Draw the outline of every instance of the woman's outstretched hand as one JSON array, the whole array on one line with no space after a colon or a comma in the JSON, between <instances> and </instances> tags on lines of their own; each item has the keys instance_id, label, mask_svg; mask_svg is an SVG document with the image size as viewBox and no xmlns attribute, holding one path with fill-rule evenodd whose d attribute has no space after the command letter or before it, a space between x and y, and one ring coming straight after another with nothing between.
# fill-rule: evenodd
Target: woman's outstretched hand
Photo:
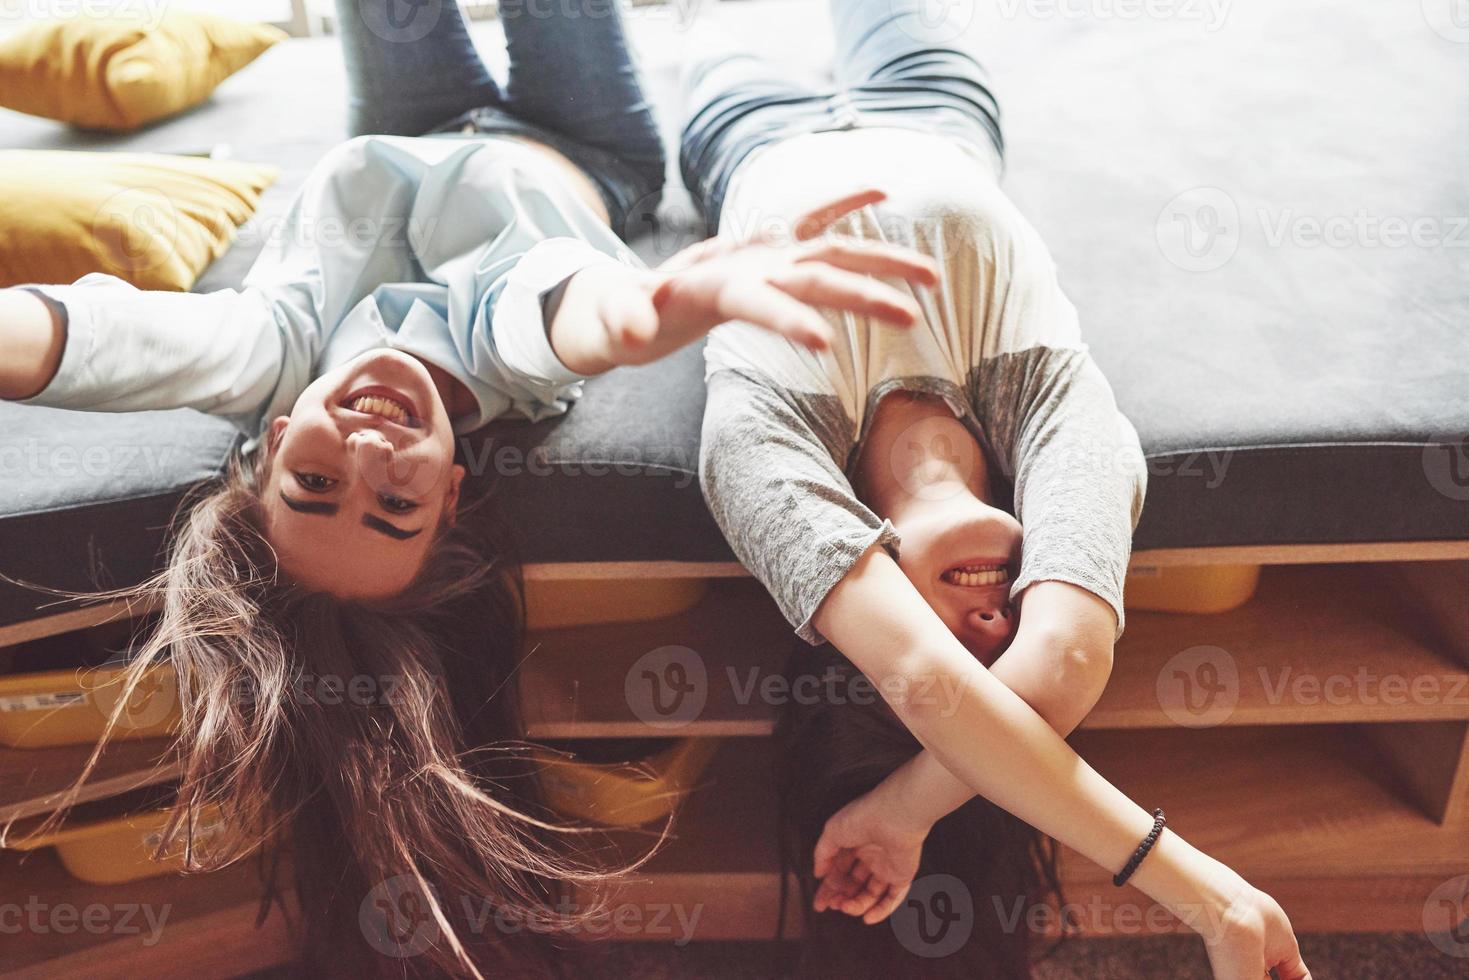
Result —
<instances>
[{"instance_id":1,"label":"woman's outstretched hand","mask_svg":"<svg viewBox=\"0 0 1469 980\"><path fill-rule=\"evenodd\" d=\"M1229 905L1222 916L1203 935L1214 980L1259 980L1273 970L1277 980L1310 980L1311 975L1304 963L1291 924L1279 904L1267 894L1250 886Z\"/></svg>"},{"instance_id":2,"label":"woman's outstretched hand","mask_svg":"<svg viewBox=\"0 0 1469 980\"><path fill-rule=\"evenodd\" d=\"M590 375L617 365L648 363L681 348L727 320L744 320L813 349L826 349L832 340L831 328L820 310L837 310L870 317L896 327L910 327L920 314L911 295L875 277L898 278L919 287L936 284L939 270L931 258L912 251L875 242L819 236L844 215L885 199L883 192L867 190L837 199L800 217L790 229L766 228L752 237L719 236L685 249L652 271L629 278L625 267L595 266L575 276L551 327L552 345L567 368ZM591 305L597 329L585 330L586 306Z\"/></svg>"},{"instance_id":3,"label":"woman's outstretched hand","mask_svg":"<svg viewBox=\"0 0 1469 980\"><path fill-rule=\"evenodd\" d=\"M836 910L860 918L869 926L885 920L902 904L917 873L927 828L910 827L874 793L865 794L848 804L827 820L814 851L814 876L821 881L814 899L814 911Z\"/></svg>"}]
</instances>

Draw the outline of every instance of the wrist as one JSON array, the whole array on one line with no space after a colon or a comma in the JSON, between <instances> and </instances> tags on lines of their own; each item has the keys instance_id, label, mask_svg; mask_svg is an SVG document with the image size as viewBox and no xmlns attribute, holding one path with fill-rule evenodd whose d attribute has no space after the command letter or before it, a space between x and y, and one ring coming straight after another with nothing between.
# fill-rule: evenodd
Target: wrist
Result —
<instances>
[{"instance_id":1,"label":"wrist","mask_svg":"<svg viewBox=\"0 0 1469 980\"><path fill-rule=\"evenodd\" d=\"M616 263L593 263L572 274L558 291L554 305L545 309L547 333L554 355L569 371L585 376L595 376L627 362L627 343L621 332L629 326L623 321L637 317L640 309L645 310L656 283L652 274Z\"/></svg>"},{"instance_id":2,"label":"wrist","mask_svg":"<svg viewBox=\"0 0 1469 980\"><path fill-rule=\"evenodd\" d=\"M1220 941L1228 932L1230 922L1234 920L1239 909L1250 905L1249 899L1256 894L1256 889L1245 879L1231 868L1206 855L1200 855L1212 867L1206 872L1205 897L1205 912L1196 923L1191 924L1197 934L1208 944Z\"/></svg>"},{"instance_id":3,"label":"wrist","mask_svg":"<svg viewBox=\"0 0 1469 980\"><path fill-rule=\"evenodd\" d=\"M1200 851L1174 832L1165 829L1154 848L1139 866L1130 883L1164 906L1208 942L1217 937L1232 908L1254 890L1245 879L1226 865Z\"/></svg>"},{"instance_id":4,"label":"wrist","mask_svg":"<svg viewBox=\"0 0 1469 980\"><path fill-rule=\"evenodd\" d=\"M664 327L675 331L684 330L691 333L704 333L713 326L713 322L679 323L680 319L687 320L698 319L689 315L690 311L698 308L689 302L692 298L687 292L685 282L680 280L679 271L649 270L640 286L646 290L650 304Z\"/></svg>"},{"instance_id":5,"label":"wrist","mask_svg":"<svg viewBox=\"0 0 1469 980\"><path fill-rule=\"evenodd\" d=\"M935 795L924 788L924 763L931 753L921 752L894 772L871 792L874 804L881 808L885 818L896 831L905 836L922 840L927 836L935 823L955 807L940 805L936 800Z\"/></svg>"}]
</instances>

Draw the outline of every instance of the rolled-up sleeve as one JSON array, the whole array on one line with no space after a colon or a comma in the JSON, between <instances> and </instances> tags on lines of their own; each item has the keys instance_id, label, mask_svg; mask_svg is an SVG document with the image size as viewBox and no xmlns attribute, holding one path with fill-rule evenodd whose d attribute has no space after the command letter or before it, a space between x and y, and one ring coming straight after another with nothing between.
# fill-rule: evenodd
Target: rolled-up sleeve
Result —
<instances>
[{"instance_id":1,"label":"rolled-up sleeve","mask_svg":"<svg viewBox=\"0 0 1469 980\"><path fill-rule=\"evenodd\" d=\"M476 397L481 410L474 425L483 425L502 415L515 414L534 421L562 413L580 396L584 376L567 368L556 355L548 335L545 306L548 295L576 273L594 264L621 263L607 253L576 239L558 238L540 241L522 253L500 257L496 274L478 299L473 324L462 334L451 325L438 332L459 348L456 358L466 367L464 381ZM422 353L431 353L432 342Z\"/></svg>"},{"instance_id":2,"label":"rolled-up sleeve","mask_svg":"<svg viewBox=\"0 0 1469 980\"><path fill-rule=\"evenodd\" d=\"M773 388L735 371L723 370L710 374L701 446L700 475L706 503L737 557L770 593L799 636L813 645L826 642L811 622L826 596L876 542L895 549L899 538L893 527L860 501L833 456L832 447L843 440L833 429L844 424L837 402L810 401L798 409Z\"/></svg>"},{"instance_id":3,"label":"rolled-up sleeve","mask_svg":"<svg viewBox=\"0 0 1469 980\"><path fill-rule=\"evenodd\" d=\"M60 366L48 386L25 403L55 408L118 412L188 408L250 421L268 408L286 373L293 369L267 298L254 290L194 294L142 291L115 277L94 273L70 285L26 286L53 301L66 311L67 335ZM307 365L294 365L294 370L306 371Z\"/></svg>"},{"instance_id":4,"label":"rolled-up sleeve","mask_svg":"<svg viewBox=\"0 0 1469 980\"><path fill-rule=\"evenodd\" d=\"M561 364L550 343L544 308L547 295L578 272L595 264L617 264L617 260L582 241L570 238L555 238L538 243L522 256L502 281L492 317L492 332L495 346L509 372L529 381L553 388L567 386L586 378Z\"/></svg>"},{"instance_id":5,"label":"rolled-up sleeve","mask_svg":"<svg viewBox=\"0 0 1469 980\"><path fill-rule=\"evenodd\" d=\"M976 380L977 402L990 446L1013 481L1015 514L1024 527L1020 575L1011 586L1014 597L1038 581L1062 581L1084 588L1108 603L1117 615L1119 637L1124 626L1123 587L1130 556L1132 532L1140 516L1146 487L1146 466L1134 427L1118 410L1110 386L1085 348L1039 348L1004 355L985 364Z\"/></svg>"}]
</instances>

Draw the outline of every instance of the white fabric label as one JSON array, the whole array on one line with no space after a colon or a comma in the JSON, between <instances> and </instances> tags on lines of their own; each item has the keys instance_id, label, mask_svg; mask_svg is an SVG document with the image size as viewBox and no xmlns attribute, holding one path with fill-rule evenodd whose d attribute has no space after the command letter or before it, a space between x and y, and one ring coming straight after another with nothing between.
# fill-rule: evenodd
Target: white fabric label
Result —
<instances>
[{"instance_id":1,"label":"white fabric label","mask_svg":"<svg viewBox=\"0 0 1469 980\"><path fill-rule=\"evenodd\" d=\"M13 712L47 710L69 707L85 703L88 699L88 694L84 692L58 692L0 697L0 712Z\"/></svg>"}]
</instances>

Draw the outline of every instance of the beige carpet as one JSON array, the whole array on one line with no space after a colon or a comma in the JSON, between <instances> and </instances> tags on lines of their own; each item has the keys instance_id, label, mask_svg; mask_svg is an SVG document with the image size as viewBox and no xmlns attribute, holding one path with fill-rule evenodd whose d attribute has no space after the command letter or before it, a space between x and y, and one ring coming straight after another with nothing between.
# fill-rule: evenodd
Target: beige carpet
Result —
<instances>
[{"instance_id":1,"label":"beige carpet","mask_svg":"<svg viewBox=\"0 0 1469 980\"><path fill-rule=\"evenodd\" d=\"M794 945L773 943L695 943L682 948L644 944L621 944L611 947L596 972L599 978L635 977L639 980L777 980L792 976ZM1305 936L1301 940L1303 954L1315 980L1463 980L1469 977L1469 959L1454 959L1440 952L1421 934L1346 934ZM1049 960L1037 965L1034 980L1211 980L1202 945L1192 937L1071 941ZM913 978L923 977L922 961L915 960Z\"/></svg>"}]
</instances>

